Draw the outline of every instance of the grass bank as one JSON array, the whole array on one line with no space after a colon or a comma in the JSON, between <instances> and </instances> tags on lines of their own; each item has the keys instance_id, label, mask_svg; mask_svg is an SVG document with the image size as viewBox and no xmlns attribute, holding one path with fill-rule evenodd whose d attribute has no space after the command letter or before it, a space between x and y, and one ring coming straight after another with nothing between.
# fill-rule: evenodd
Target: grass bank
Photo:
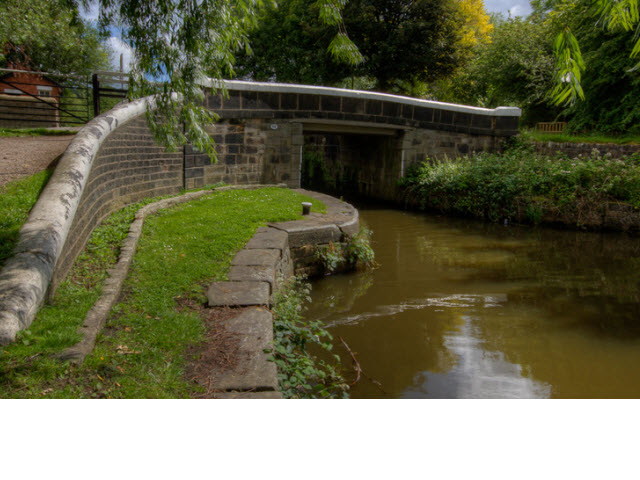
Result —
<instances>
[{"instance_id":1,"label":"grass bank","mask_svg":"<svg viewBox=\"0 0 640 480\"><path fill-rule=\"evenodd\" d=\"M513 148L502 154L482 154L446 161L428 161L413 168L402 181L408 195L418 202L421 207L462 216L470 216L495 221L517 219L538 224L543 218L561 213L564 218L573 218L574 226L581 227L580 219L600 214L609 202L624 203L636 209L640 207L640 154L621 160L611 160L595 155L588 158L574 159L538 155L525 148Z\"/></svg>"},{"instance_id":2,"label":"grass bank","mask_svg":"<svg viewBox=\"0 0 640 480\"><path fill-rule=\"evenodd\" d=\"M124 286L123 299L113 310L106 328L99 338L95 349L82 366L75 366L57 360L56 355L79 340L76 331L86 313L98 297L108 267L116 261L120 243L139 204L118 211L94 231L88 246L51 302L42 309L30 329L21 333L16 344L4 347L0 359L0 393L2 397L113 398L172 398L189 397L198 393L198 387L185 376L189 349L204 341L206 328L197 308L189 307L204 303L204 290L210 282L225 279L234 253L245 244L258 227L268 222L299 219L301 201L312 201L315 211L325 211L319 202L286 189L268 188L254 191L236 190L217 192L192 202L164 210L146 220L133 264Z\"/></svg>"},{"instance_id":3,"label":"grass bank","mask_svg":"<svg viewBox=\"0 0 640 480\"><path fill-rule=\"evenodd\" d=\"M44 170L30 177L25 178L12 182L0 187L0 268L2 267L18 241L20 229L27 218L29 213L52 174L53 170Z\"/></svg>"}]
</instances>

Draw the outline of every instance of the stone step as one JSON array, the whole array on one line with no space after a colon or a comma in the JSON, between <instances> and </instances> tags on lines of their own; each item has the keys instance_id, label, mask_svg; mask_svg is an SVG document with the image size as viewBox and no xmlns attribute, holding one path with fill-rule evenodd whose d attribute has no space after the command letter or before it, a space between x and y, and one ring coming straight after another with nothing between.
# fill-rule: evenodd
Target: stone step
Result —
<instances>
[{"instance_id":1,"label":"stone step","mask_svg":"<svg viewBox=\"0 0 640 480\"><path fill-rule=\"evenodd\" d=\"M231 267L228 276L228 280L235 282L267 282L270 286L270 294L274 289L275 277L276 273L274 267L269 267L253 265L249 266L241 265L236 265Z\"/></svg>"},{"instance_id":2,"label":"stone step","mask_svg":"<svg viewBox=\"0 0 640 480\"><path fill-rule=\"evenodd\" d=\"M275 267L281 255L281 251L277 249L244 249L239 251L230 264L233 266L239 265L248 266L254 266Z\"/></svg>"},{"instance_id":3,"label":"stone step","mask_svg":"<svg viewBox=\"0 0 640 480\"><path fill-rule=\"evenodd\" d=\"M231 306L244 306L269 305L270 285L268 282L256 281L232 281L228 282L214 282L207 291L208 307Z\"/></svg>"},{"instance_id":4,"label":"stone step","mask_svg":"<svg viewBox=\"0 0 640 480\"><path fill-rule=\"evenodd\" d=\"M278 249L282 251L288 247L288 234L284 231L269 227L261 227L245 246L244 249Z\"/></svg>"},{"instance_id":5,"label":"stone step","mask_svg":"<svg viewBox=\"0 0 640 480\"><path fill-rule=\"evenodd\" d=\"M238 395L242 392L252 392L265 394L267 391L278 392L277 368L275 363L268 361L269 354L263 351L272 347L273 335L272 316L270 312L258 307L245 310L238 315L225 321L224 325L227 332L237 334L239 340L237 354L237 360L234 368L221 371L213 370L212 375L212 384L216 391L226 391Z\"/></svg>"}]
</instances>

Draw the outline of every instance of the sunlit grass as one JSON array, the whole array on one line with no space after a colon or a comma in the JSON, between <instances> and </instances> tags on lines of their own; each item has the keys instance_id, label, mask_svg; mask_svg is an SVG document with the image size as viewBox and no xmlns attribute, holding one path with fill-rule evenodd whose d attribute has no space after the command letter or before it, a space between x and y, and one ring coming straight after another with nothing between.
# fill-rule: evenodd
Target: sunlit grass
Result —
<instances>
[{"instance_id":1,"label":"sunlit grass","mask_svg":"<svg viewBox=\"0 0 640 480\"><path fill-rule=\"evenodd\" d=\"M12 182L0 187L0 268L4 263L14 248L19 238L19 231L23 224L26 220L31 210L52 174L52 170L44 170L32 176Z\"/></svg>"},{"instance_id":2,"label":"sunlit grass","mask_svg":"<svg viewBox=\"0 0 640 480\"><path fill-rule=\"evenodd\" d=\"M43 308L29 330L20 334L18 343L4 347L0 362L0 395L4 397L87 397L168 398L187 397L194 393L194 385L184 377L187 348L203 339L203 322L194 312L178 308L177 297L188 297L204 302L203 289L212 281L225 279L233 256L249 239L258 227L267 223L301 218L301 201L312 201L314 211L327 211L321 203L287 189L267 188L258 190L233 190L216 192L197 200L162 211L146 220L133 265L124 287L125 296L112 312L106 331L100 336L95 351L80 368L55 360L55 355L78 340L76 330L97 298L108 267L116 262L118 247L139 204L117 212L95 231L87 248L49 305Z\"/></svg>"}]
</instances>

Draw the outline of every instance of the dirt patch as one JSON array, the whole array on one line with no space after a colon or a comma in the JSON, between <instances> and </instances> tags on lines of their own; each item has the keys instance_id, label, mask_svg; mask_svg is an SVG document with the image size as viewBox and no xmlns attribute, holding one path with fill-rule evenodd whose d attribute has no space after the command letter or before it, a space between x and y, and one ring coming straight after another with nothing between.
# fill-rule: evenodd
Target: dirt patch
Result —
<instances>
[{"instance_id":1,"label":"dirt patch","mask_svg":"<svg viewBox=\"0 0 640 480\"><path fill-rule=\"evenodd\" d=\"M0 186L14 180L32 175L47 168L54 166L74 137L73 135L53 136L0 137Z\"/></svg>"},{"instance_id":2,"label":"dirt patch","mask_svg":"<svg viewBox=\"0 0 640 480\"><path fill-rule=\"evenodd\" d=\"M213 371L218 373L237 367L238 357L239 334L227 331L225 323L230 319L235 317L243 312L245 308L218 307L209 308L191 298L180 297L176 299L179 309L187 309L196 312L202 319L206 330L204 341L189 348L186 353L187 362L186 377L203 391L194 395L194 398L214 398L217 391L212 381Z\"/></svg>"}]
</instances>

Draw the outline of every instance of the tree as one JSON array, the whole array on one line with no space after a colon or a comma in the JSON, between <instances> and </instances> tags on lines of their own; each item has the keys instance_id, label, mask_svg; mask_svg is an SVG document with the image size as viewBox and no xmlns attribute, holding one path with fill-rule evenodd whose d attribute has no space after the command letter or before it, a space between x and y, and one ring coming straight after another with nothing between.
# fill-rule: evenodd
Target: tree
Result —
<instances>
[{"instance_id":1,"label":"tree","mask_svg":"<svg viewBox=\"0 0 640 480\"><path fill-rule=\"evenodd\" d=\"M170 148L176 148L189 140L198 149L214 157L213 143L202 127L214 121L214 115L201 105L205 95L200 82L205 78L220 79L233 74L233 65L236 52L248 49L247 32L253 27L261 9L275 2L271 0L100 0L100 22L103 28L117 23L123 30L124 36L134 49L136 62L131 73L131 94L135 96L155 95L156 109L147 108L147 120L156 139ZM334 26L337 31L328 47L334 56L344 62L356 63L361 60L357 49L347 36L342 23L341 10L347 0L317 0L318 14L324 23Z\"/></svg>"},{"instance_id":2,"label":"tree","mask_svg":"<svg viewBox=\"0 0 640 480\"><path fill-rule=\"evenodd\" d=\"M560 113L560 109L551 107L548 100L548 93L553 84L554 64L552 44L547 26L535 18L524 19L519 17L506 19L500 15L493 15L492 22L494 27L490 40L479 43L473 48L473 56L466 66L458 71L453 76L431 86L434 97L439 100L468 104L492 108L507 105L514 105L523 109L523 122L530 123L547 119Z\"/></svg>"},{"instance_id":3,"label":"tree","mask_svg":"<svg viewBox=\"0 0 640 480\"><path fill-rule=\"evenodd\" d=\"M581 52L581 61L584 66L579 79L579 87L582 95L576 94L581 101L568 102L567 114L571 117L570 128L574 130L593 130L611 133L624 132L635 129L637 133L640 116L640 76L634 69L637 63L629 54L629 45L634 43L634 32L621 29L594 28L593 21L594 12L589 4L574 2L567 5L562 5L546 12L545 21L558 32L568 27L579 43Z\"/></svg>"},{"instance_id":4,"label":"tree","mask_svg":"<svg viewBox=\"0 0 640 480\"><path fill-rule=\"evenodd\" d=\"M241 77L248 77L258 81L275 80L280 82L319 85L334 85L350 74L351 70L348 64L337 62L329 50L330 43L335 34L335 27L323 23L320 19L317 5L312 0L291 0L279 2L278 6L273 5L264 9L257 22L256 27L249 34L250 51L239 53L236 63L237 75Z\"/></svg>"},{"instance_id":5,"label":"tree","mask_svg":"<svg viewBox=\"0 0 640 480\"><path fill-rule=\"evenodd\" d=\"M411 83L432 81L452 73L461 60L460 51L457 47L462 32L456 27L456 9L450 8L451 3L439 0L351 0L347 5L344 12L345 26L366 60L355 70L360 75L373 77L376 82L376 88L383 91L390 91L402 81Z\"/></svg>"},{"instance_id":6,"label":"tree","mask_svg":"<svg viewBox=\"0 0 640 480\"><path fill-rule=\"evenodd\" d=\"M373 88L384 91L410 92L415 84L448 75L465 59L465 55L478 38L486 36L488 26L487 17L470 11L482 3L478 0L448 1L444 0L351 0L344 8L342 16L346 29L364 57L361 63L348 65L338 63L327 53L329 40L334 33L334 28L320 23L315 12L318 4L312 0L286 0L279 2L277 9L270 9L260 18L257 28L249 35L253 54L239 58L239 74L258 79L275 79L279 81L333 85L342 83L346 78L371 79Z\"/></svg>"},{"instance_id":7,"label":"tree","mask_svg":"<svg viewBox=\"0 0 640 480\"><path fill-rule=\"evenodd\" d=\"M99 34L98 30L81 19L76 5L67 0L5 0L0 3L0 44L2 51L0 58L0 65L4 67L16 66L29 68L33 70L56 73L85 75L97 69L103 69L109 67L109 50L104 43L104 37Z\"/></svg>"},{"instance_id":8,"label":"tree","mask_svg":"<svg viewBox=\"0 0 640 480\"><path fill-rule=\"evenodd\" d=\"M633 37L629 39L632 46L629 55L632 59L640 55L640 18L638 0L566 0L562 1L552 0L543 1L538 0L534 5L540 14L547 13L555 23L562 25L554 43L556 62L555 86L552 92L555 103L569 105L575 104L576 100L585 98L582 86L582 74L585 70L585 64L578 41L571 26L571 17L574 12L587 11L592 21L591 28L601 28L610 33L619 32L634 32ZM640 68L640 61L629 70L634 71Z\"/></svg>"}]
</instances>

